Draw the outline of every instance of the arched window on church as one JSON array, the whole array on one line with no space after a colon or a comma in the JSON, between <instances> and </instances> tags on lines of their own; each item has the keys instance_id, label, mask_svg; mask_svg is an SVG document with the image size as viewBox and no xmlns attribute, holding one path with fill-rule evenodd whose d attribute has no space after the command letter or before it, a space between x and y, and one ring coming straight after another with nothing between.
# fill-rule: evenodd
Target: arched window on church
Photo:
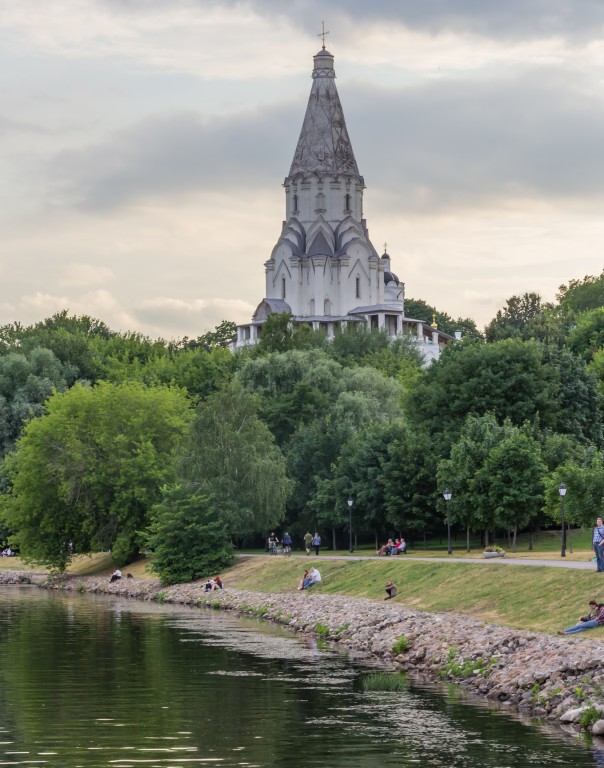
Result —
<instances>
[{"instance_id":1,"label":"arched window on church","mask_svg":"<svg viewBox=\"0 0 604 768\"><path fill-rule=\"evenodd\" d=\"M315 302L314 298L310 300L309 307L309 312L310 316L314 316L315 314Z\"/></svg>"},{"instance_id":2,"label":"arched window on church","mask_svg":"<svg viewBox=\"0 0 604 768\"><path fill-rule=\"evenodd\" d=\"M344 212L346 213L350 213L351 211L351 195L347 193L345 196L345 205Z\"/></svg>"},{"instance_id":3,"label":"arched window on church","mask_svg":"<svg viewBox=\"0 0 604 768\"><path fill-rule=\"evenodd\" d=\"M327 297L324 301L324 315L329 316L331 313L331 306L330 301Z\"/></svg>"},{"instance_id":4,"label":"arched window on church","mask_svg":"<svg viewBox=\"0 0 604 768\"><path fill-rule=\"evenodd\" d=\"M281 298L284 299L286 298L286 280L285 276L282 276L281 283Z\"/></svg>"},{"instance_id":5,"label":"arched window on church","mask_svg":"<svg viewBox=\"0 0 604 768\"><path fill-rule=\"evenodd\" d=\"M293 198L293 213L294 215L299 213L298 204L298 195L294 193Z\"/></svg>"},{"instance_id":6,"label":"arched window on church","mask_svg":"<svg viewBox=\"0 0 604 768\"><path fill-rule=\"evenodd\" d=\"M316 204L315 213L324 213L326 209L325 208L325 197L323 193L319 192L316 196Z\"/></svg>"},{"instance_id":7,"label":"arched window on church","mask_svg":"<svg viewBox=\"0 0 604 768\"><path fill-rule=\"evenodd\" d=\"M361 283L360 278L358 275L355 282L356 286L356 298L359 299L361 298Z\"/></svg>"}]
</instances>

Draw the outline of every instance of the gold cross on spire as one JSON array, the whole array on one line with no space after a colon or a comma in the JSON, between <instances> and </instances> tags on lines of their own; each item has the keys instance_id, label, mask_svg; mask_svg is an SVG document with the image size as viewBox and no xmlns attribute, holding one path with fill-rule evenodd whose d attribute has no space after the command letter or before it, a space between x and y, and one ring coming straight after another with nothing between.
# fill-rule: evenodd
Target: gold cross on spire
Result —
<instances>
[{"instance_id":1,"label":"gold cross on spire","mask_svg":"<svg viewBox=\"0 0 604 768\"><path fill-rule=\"evenodd\" d=\"M324 50L326 49L325 40L326 36L330 34L330 32L325 30L324 20L323 22L322 20L322 32L317 35L318 37L322 37L322 49Z\"/></svg>"},{"instance_id":2,"label":"gold cross on spire","mask_svg":"<svg viewBox=\"0 0 604 768\"><path fill-rule=\"evenodd\" d=\"M384 242L384 253L387 253L387 242Z\"/></svg>"}]
</instances>

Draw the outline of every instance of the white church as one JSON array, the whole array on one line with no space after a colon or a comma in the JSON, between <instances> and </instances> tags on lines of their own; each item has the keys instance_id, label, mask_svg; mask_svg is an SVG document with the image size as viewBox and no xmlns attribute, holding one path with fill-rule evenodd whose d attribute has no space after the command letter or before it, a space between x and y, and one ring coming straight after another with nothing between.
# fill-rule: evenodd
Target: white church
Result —
<instances>
[{"instance_id":1,"label":"white church","mask_svg":"<svg viewBox=\"0 0 604 768\"><path fill-rule=\"evenodd\" d=\"M404 285L391 270L390 257L385 251L381 257L371 243L363 211L364 178L360 174L352 148L335 82L334 57L323 47L314 57L313 81L302 128L289 173L284 182L286 213L280 237L265 265L267 291L249 323L237 327L236 348L258 342L265 321L270 314L290 313L293 323L304 323L325 332L328 339L348 325L362 323L371 328L383 329L393 337L406 333L415 338L427 363L438 358L441 349L454 338L425 322L404 317Z\"/></svg>"}]
</instances>

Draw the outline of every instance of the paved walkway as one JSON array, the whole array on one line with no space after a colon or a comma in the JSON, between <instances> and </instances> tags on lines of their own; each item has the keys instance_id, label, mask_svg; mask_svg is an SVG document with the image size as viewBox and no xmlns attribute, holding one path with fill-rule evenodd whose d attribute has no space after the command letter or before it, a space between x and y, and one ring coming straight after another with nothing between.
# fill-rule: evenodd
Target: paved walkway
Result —
<instances>
[{"instance_id":1,"label":"paved walkway","mask_svg":"<svg viewBox=\"0 0 604 768\"><path fill-rule=\"evenodd\" d=\"M541 566L559 568L565 568L581 570L591 570L595 572L595 563L588 561L575 561L562 558L555 560L534 559L509 557L488 559L484 558L464 558L452 556L446 557L415 557L411 555L396 556L394 560L440 563L461 563L494 566ZM377 556L341 555L327 555L318 557L292 553L289 557L301 559L317 560L385 560L386 558ZM267 554L241 554L240 557L267 557ZM281 558L282 554L274 556Z\"/></svg>"}]
</instances>

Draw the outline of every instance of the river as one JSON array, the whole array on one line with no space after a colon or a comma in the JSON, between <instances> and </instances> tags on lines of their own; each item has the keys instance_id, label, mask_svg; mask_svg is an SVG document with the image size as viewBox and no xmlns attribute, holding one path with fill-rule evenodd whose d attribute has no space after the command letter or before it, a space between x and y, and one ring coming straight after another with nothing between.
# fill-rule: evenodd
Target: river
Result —
<instances>
[{"instance_id":1,"label":"river","mask_svg":"<svg viewBox=\"0 0 604 768\"><path fill-rule=\"evenodd\" d=\"M567 734L526 722L461 694L459 689L409 683L398 693L363 693L361 681L369 669L317 641L289 634L286 629L216 611L157 605L100 596L56 594L29 587L1 587L0 598L0 766L55 766L63 768L171 768L193 766L287 766L291 768L350 768L440 766L448 768L524 768L530 766L604 766L604 750L594 747L588 737Z\"/></svg>"}]
</instances>

